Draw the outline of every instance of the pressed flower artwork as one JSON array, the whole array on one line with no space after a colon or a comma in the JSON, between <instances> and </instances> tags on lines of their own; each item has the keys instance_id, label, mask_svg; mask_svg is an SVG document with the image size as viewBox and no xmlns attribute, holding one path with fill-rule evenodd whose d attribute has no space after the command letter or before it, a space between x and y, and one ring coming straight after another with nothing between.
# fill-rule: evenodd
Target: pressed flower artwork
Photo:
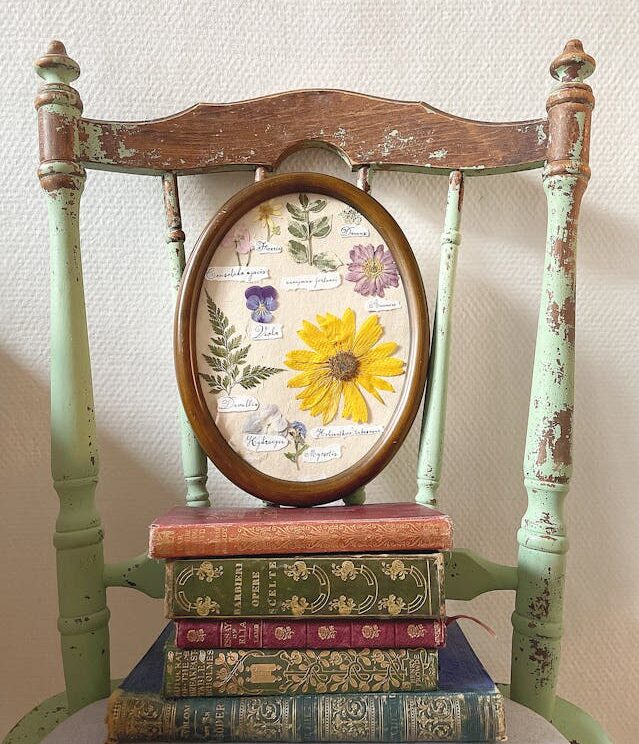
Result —
<instances>
[{"instance_id":1,"label":"pressed flower artwork","mask_svg":"<svg viewBox=\"0 0 639 744\"><path fill-rule=\"evenodd\" d=\"M273 319L273 311L278 307L277 296L277 292L273 286L253 286L245 290L246 306L251 312L251 316L254 321L260 323L271 323Z\"/></svg>"},{"instance_id":2,"label":"pressed flower artwork","mask_svg":"<svg viewBox=\"0 0 639 744\"><path fill-rule=\"evenodd\" d=\"M206 298L209 321L212 333L207 351L201 355L209 368L209 372L200 372L200 377L208 383L210 393L222 393L229 397L235 387L239 386L245 390L254 388L273 375L283 371L282 369L256 364L250 364L247 360L252 345L243 345L244 339L236 330L225 314L216 304L207 292Z\"/></svg>"},{"instance_id":3,"label":"pressed flower artwork","mask_svg":"<svg viewBox=\"0 0 639 744\"><path fill-rule=\"evenodd\" d=\"M286 202L286 208L292 219L289 222L288 231L292 237L289 241L288 251L295 263L308 264L323 272L336 270L343 263L334 256L324 251L317 252L314 240L325 238L332 232L332 222L327 215L320 215L326 208L328 203L326 199L318 199L311 201L307 194L299 194L298 203Z\"/></svg>"},{"instance_id":4,"label":"pressed flower artwork","mask_svg":"<svg viewBox=\"0 0 639 744\"><path fill-rule=\"evenodd\" d=\"M225 237L224 242L227 246L231 246L235 253L238 266L246 265L247 267L250 263L251 253L253 247L251 234L248 228L244 225L239 225ZM244 265L241 257L244 257Z\"/></svg>"},{"instance_id":5,"label":"pressed flower artwork","mask_svg":"<svg viewBox=\"0 0 639 744\"><path fill-rule=\"evenodd\" d=\"M257 217L266 231L266 240L269 241L275 235L280 235L281 231L280 225L276 224L275 219L282 217L282 208L280 204L274 203L271 201L267 201L260 205L259 204Z\"/></svg>"},{"instance_id":6,"label":"pressed flower artwork","mask_svg":"<svg viewBox=\"0 0 639 744\"><path fill-rule=\"evenodd\" d=\"M303 388L297 395L302 410L308 410L312 416L321 416L323 424L327 424L335 418L342 403L342 416L357 423L369 422L369 409L362 390L383 404L384 400L379 391L395 392L395 387L384 378L402 375L404 371L404 362L394 355L399 345L393 341L379 342L384 332L377 315L369 315L357 331L354 311L348 307L341 318L329 313L317 316L317 326L305 320L298 335L311 349L289 351L284 361L285 365L300 373L288 380L288 387Z\"/></svg>"},{"instance_id":7,"label":"pressed flower artwork","mask_svg":"<svg viewBox=\"0 0 639 744\"><path fill-rule=\"evenodd\" d=\"M349 252L350 261L347 266L348 271L346 275L346 280L355 283L354 290L363 295L385 297L385 289L392 287L398 287L399 277L396 265L391 253L383 244L376 247L371 244L366 245L356 245Z\"/></svg>"},{"instance_id":8,"label":"pressed flower artwork","mask_svg":"<svg viewBox=\"0 0 639 744\"><path fill-rule=\"evenodd\" d=\"M358 225L362 223L363 217L358 211L351 207L347 207L338 213L343 219L347 223L356 224Z\"/></svg>"},{"instance_id":9,"label":"pressed flower artwork","mask_svg":"<svg viewBox=\"0 0 639 744\"><path fill-rule=\"evenodd\" d=\"M278 406L274 404L269 404L255 413L249 414L244 423L242 430L244 433L261 434L285 434L289 428L289 424L282 414Z\"/></svg>"},{"instance_id":10,"label":"pressed flower artwork","mask_svg":"<svg viewBox=\"0 0 639 744\"><path fill-rule=\"evenodd\" d=\"M280 192L255 204L230 223L203 271L205 275L197 302L196 352L201 399L224 442L258 473L296 483L318 482L354 468L386 437L400 438L393 431L413 378L413 321L409 309L409 284L396 242L388 232L381 233L365 212L336 197L311 191Z\"/></svg>"}]
</instances>

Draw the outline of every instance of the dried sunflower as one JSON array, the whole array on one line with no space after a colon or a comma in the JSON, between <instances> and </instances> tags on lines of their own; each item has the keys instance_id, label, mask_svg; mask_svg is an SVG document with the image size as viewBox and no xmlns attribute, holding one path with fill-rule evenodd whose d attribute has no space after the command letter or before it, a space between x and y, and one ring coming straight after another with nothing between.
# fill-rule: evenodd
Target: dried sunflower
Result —
<instances>
[{"instance_id":1,"label":"dried sunflower","mask_svg":"<svg viewBox=\"0 0 639 744\"><path fill-rule=\"evenodd\" d=\"M288 381L288 387L305 388L295 396L301 402L301 410L309 410L312 416L322 416L323 423L327 424L335 418L342 398L344 402L342 416L358 423L366 423L369 419L369 411L362 389L384 404L379 390L394 392L394 388L384 377L401 375L404 371L404 362L393 355L399 346L393 341L378 343L384 332L377 315L370 315L356 332L355 312L348 307L341 319L329 313L317 316L317 326L305 320L298 335L312 350L291 350L287 355L284 362L289 368L301 372Z\"/></svg>"}]
</instances>

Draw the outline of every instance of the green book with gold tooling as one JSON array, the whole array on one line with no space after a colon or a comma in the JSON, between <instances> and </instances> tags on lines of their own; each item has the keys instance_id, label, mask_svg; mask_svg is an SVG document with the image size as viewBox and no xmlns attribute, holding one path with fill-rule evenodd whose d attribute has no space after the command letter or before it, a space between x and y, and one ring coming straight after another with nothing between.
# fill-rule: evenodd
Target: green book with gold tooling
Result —
<instances>
[{"instance_id":1,"label":"green book with gold tooling","mask_svg":"<svg viewBox=\"0 0 639 744\"><path fill-rule=\"evenodd\" d=\"M457 624L449 626L447 646L439 651L439 689L430 691L417 691L287 694L260 696L199 696L184 698L168 698L162 694L163 649L175 630L168 626L149 651L110 698L107 713L108 743L152 741L159 742L357 742L372 744L386 742L492 742L505 736L503 697L478 660Z\"/></svg>"},{"instance_id":2,"label":"green book with gold tooling","mask_svg":"<svg viewBox=\"0 0 639 744\"><path fill-rule=\"evenodd\" d=\"M166 698L181 697L264 695L282 694L293 695L306 693L422 691L434 690L437 686L437 651L422 649L350 649L331 650L315 649L270 650L258 649L239 650L217 649L182 650L169 643L165 649L163 693Z\"/></svg>"},{"instance_id":3,"label":"green book with gold tooling","mask_svg":"<svg viewBox=\"0 0 639 744\"><path fill-rule=\"evenodd\" d=\"M166 561L166 608L168 617L306 617L329 618L338 616L381 618L397 617L438 618L444 616L444 595L443 586L444 566L442 553L424 554L360 555L354 556L252 557Z\"/></svg>"}]
</instances>

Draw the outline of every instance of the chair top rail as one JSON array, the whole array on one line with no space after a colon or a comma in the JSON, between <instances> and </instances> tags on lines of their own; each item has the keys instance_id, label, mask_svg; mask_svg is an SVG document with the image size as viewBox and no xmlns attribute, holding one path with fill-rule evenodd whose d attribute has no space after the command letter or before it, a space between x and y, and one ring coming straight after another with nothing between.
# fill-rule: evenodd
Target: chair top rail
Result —
<instances>
[{"instance_id":1,"label":"chair top rail","mask_svg":"<svg viewBox=\"0 0 639 744\"><path fill-rule=\"evenodd\" d=\"M546 158L547 138L547 119L491 123L460 118L435 109L422 102L397 101L341 90L310 89L286 92L239 102L221 104L201 103L177 114L153 120L136 122L102 121L85 118L78 119L79 159L86 167L154 175L169 172L179 175L233 170L274 169L290 154L305 147L322 147L336 151L353 170L369 165L376 169L413 171L446 175L452 170L460 170L469 175L493 174L541 167Z\"/></svg>"}]
</instances>

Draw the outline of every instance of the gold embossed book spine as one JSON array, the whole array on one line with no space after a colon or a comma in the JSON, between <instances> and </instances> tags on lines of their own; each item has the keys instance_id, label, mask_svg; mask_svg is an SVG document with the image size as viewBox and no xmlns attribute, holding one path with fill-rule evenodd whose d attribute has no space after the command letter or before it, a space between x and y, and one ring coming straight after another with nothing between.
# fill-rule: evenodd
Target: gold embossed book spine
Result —
<instances>
[{"instance_id":1,"label":"gold embossed book spine","mask_svg":"<svg viewBox=\"0 0 639 744\"><path fill-rule=\"evenodd\" d=\"M169 618L231 618L305 617L320 618L359 617L387 619L400 618L438 619L445 615L443 586L444 570L443 554L438 553L349 556L322 556L257 558L177 560L167 561L166 576L166 613Z\"/></svg>"},{"instance_id":2,"label":"gold embossed book spine","mask_svg":"<svg viewBox=\"0 0 639 744\"><path fill-rule=\"evenodd\" d=\"M477 658L456 622L448 628L448 645L439 651L397 650L385 656L389 671L371 670L384 657L373 651L356 670L352 662L361 652L290 651L247 650L243 652L220 650L180 651L173 646L174 628L171 623L110 699L107 718L110 742L174 741L225 742L399 742L490 742L503 739L505 732L503 698ZM426 678L437 669L437 654L440 661L437 682L439 689L407 691L399 677L404 675L417 684L429 682ZM361 679L352 693L344 687L349 667ZM223 678L231 678L235 695L219 693ZM387 692L382 677L397 678L399 686ZM168 697L178 684L190 697ZM313 681L307 685L302 678L312 667ZM322 658L329 661L324 669L315 662ZM205 677L189 681L192 672ZM194 657L197 661L182 677Z\"/></svg>"},{"instance_id":3,"label":"gold embossed book spine","mask_svg":"<svg viewBox=\"0 0 639 744\"><path fill-rule=\"evenodd\" d=\"M446 637L446 621L442 619L426 620L359 620L355 619L305 620L249 619L236 618L227 620L205 619L201 620L185 619L175 621L176 632L175 645L181 649L214 649L218 648L237 649L255 648L274 649L307 648L313 649L414 648L436 649L444 646Z\"/></svg>"},{"instance_id":4,"label":"gold embossed book spine","mask_svg":"<svg viewBox=\"0 0 639 744\"><path fill-rule=\"evenodd\" d=\"M108 713L109 743L154 741L173 742L369 742L375 744L385 742L490 742L503 739L505 732L503 702L500 696L477 694L406 693L350 695L337 694L296 696L188 698L169 701L158 695L136 695L117 690L110 699Z\"/></svg>"},{"instance_id":5,"label":"gold embossed book spine","mask_svg":"<svg viewBox=\"0 0 639 744\"><path fill-rule=\"evenodd\" d=\"M451 550L453 538L453 526L450 517L416 503L394 503L359 506L330 506L317 510L272 510L220 509L212 510L205 507L180 506L157 518L150 527L149 552L150 557L168 559L218 556L316 554L436 551Z\"/></svg>"},{"instance_id":6,"label":"gold embossed book spine","mask_svg":"<svg viewBox=\"0 0 639 744\"><path fill-rule=\"evenodd\" d=\"M263 696L278 694L295 695L306 693L406 692L435 690L437 686L437 651L422 649L362 649L322 650L304 649L282 650L181 650L170 644L165 650L163 693L165 697L234 696L252 695Z\"/></svg>"}]
</instances>

